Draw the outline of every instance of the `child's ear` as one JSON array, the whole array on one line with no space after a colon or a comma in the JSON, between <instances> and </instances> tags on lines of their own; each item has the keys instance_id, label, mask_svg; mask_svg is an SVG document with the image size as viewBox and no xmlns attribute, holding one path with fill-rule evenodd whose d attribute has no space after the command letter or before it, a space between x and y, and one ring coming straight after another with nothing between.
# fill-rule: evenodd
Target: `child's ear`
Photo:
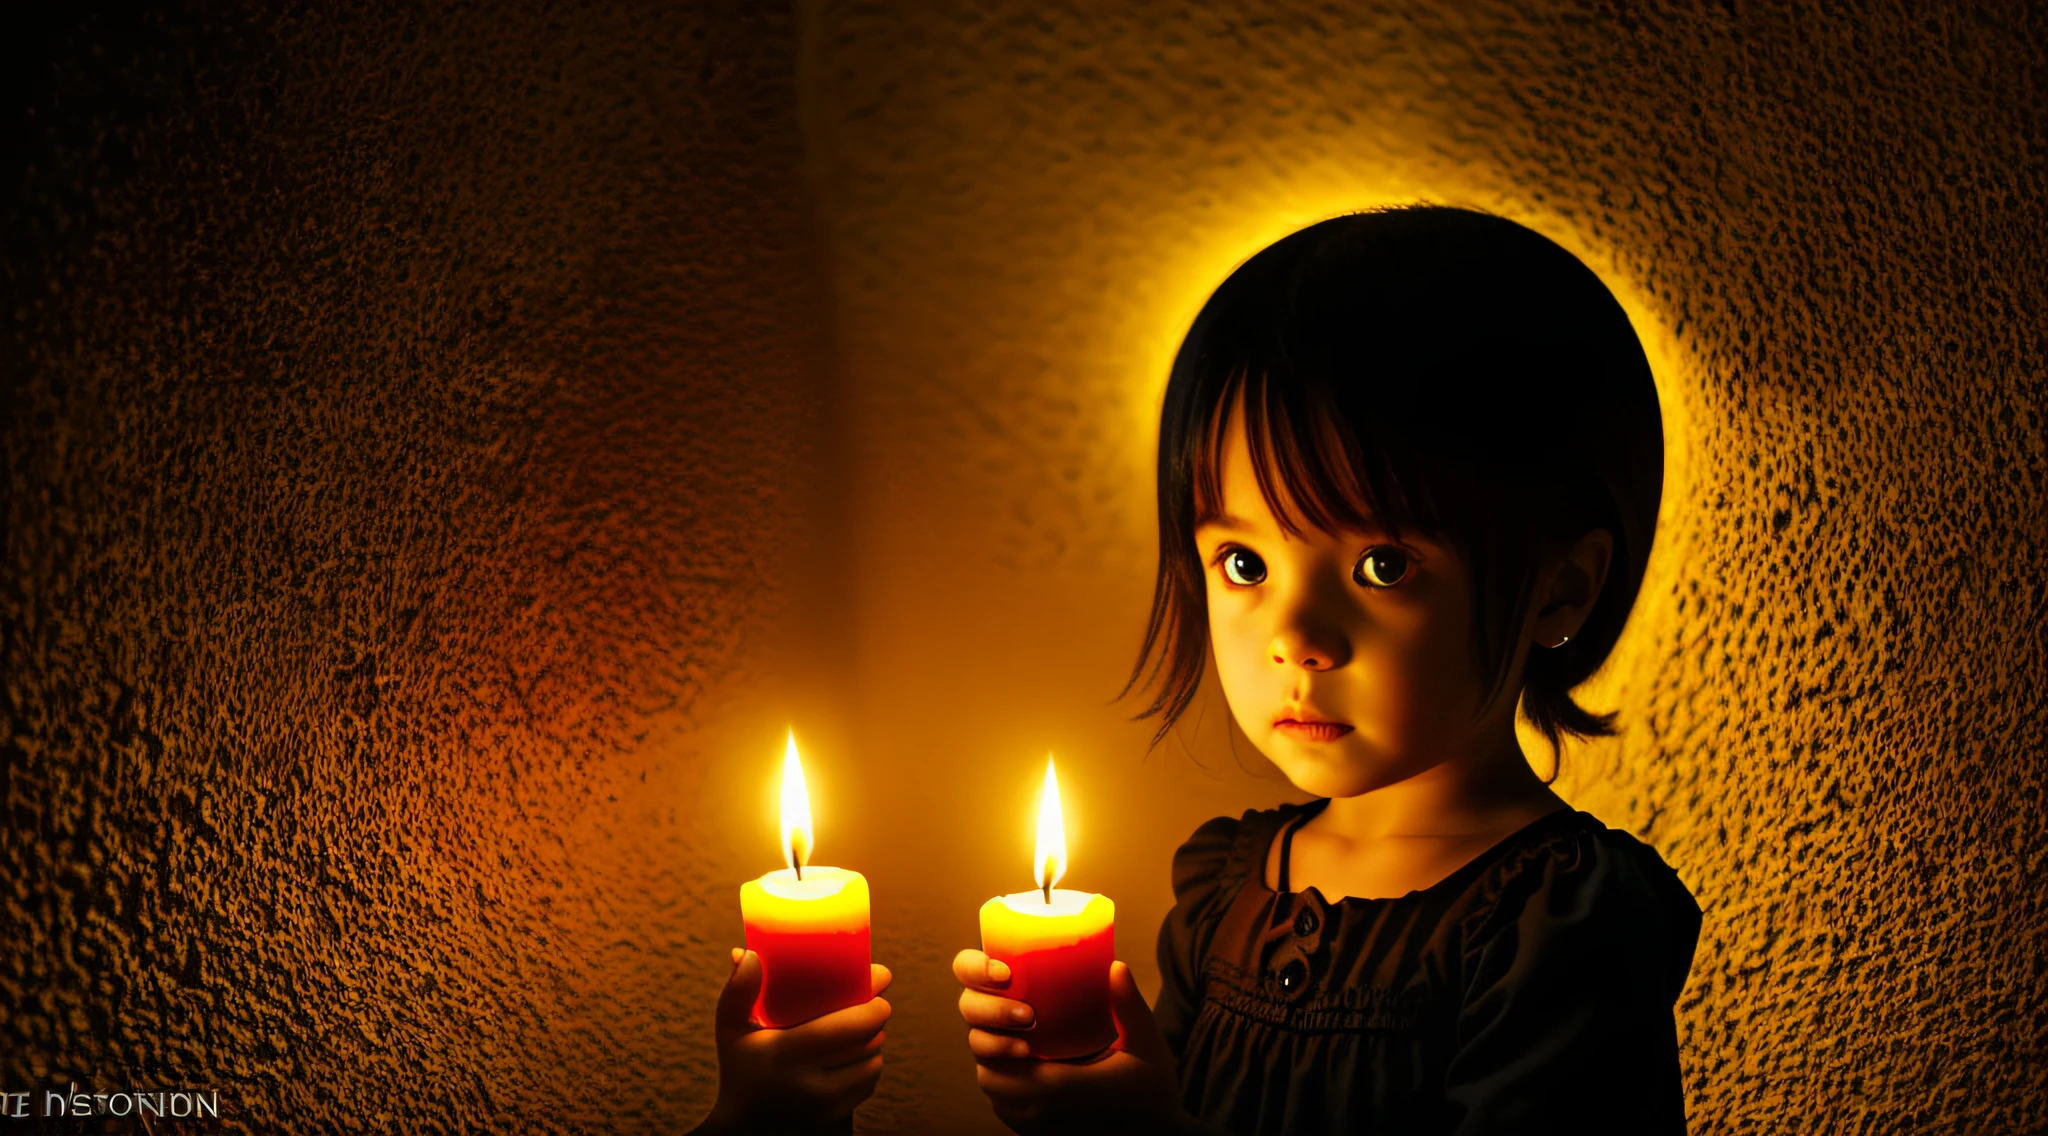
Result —
<instances>
[{"instance_id":1,"label":"child's ear","mask_svg":"<svg viewBox=\"0 0 2048 1136\"><path fill-rule=\"evenodd\" d=\"M1543 646L1559 646L1570 637L1576 635L1597 602L1611 563L1614 539L1606 529L1594 529L1584 534L1546 570L1532 633L1534 642Z\"/></svg>"}]
</instances>

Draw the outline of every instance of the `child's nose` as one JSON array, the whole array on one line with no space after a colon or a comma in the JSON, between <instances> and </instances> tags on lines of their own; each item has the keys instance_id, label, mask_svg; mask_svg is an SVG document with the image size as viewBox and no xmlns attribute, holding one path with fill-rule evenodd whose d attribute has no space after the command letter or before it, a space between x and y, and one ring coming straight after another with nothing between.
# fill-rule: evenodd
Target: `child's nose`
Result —
<instances>
[{"instance_id":1,"label":"child's nose","mask_svg":"<svg viewBox=\"0 0 2048 1136\"><path fill-rule=\"evenodd\" d=\"M1272 641L1269 651L1273 662L1282 666L1297 665L1307 670L1322 671L1343 665L1349 658L1348 646L1340 635L1316 629L1296 627L1282 630Z\"/></svg>"}]
</instances>

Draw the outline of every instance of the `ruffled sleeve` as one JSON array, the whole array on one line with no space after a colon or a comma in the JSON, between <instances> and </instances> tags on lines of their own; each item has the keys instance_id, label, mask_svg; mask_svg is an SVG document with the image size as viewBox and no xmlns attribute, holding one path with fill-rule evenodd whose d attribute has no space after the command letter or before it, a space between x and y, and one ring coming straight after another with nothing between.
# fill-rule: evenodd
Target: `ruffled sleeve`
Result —
<instances>
[{"instance_id":1,"label":"ruffled sleeve","mask_svg":"<svg viewBox=\"0 0 2048 1136\"><path fill-rule=\"evenodd\" d=\"M1240 846L1245 824L1252 821L1254 813L1247 812L1243 821L1221 816L1204 823L1175 853L1171 870L1176 903L1166 916L1158 938L1157 955L1162 981L1153 1014L1174 1054L1179 1056L1202 1003L1201 971L1210 940L1242 877Z\"/></svg>"},{"instance_id":2,"label":"ruffled sleeve","mask_svg":"<svg viewBox=\"0 0 2048 1136\"><path fill-rule=\"evenodd\" d=\"M1572 833L1523 850L1501 868L1489 899L1468 921L1463 954L1464 993L1445 1090L1455 1134L1605 1131L1684 1133L1685 1117L1673 1008L1690 968L1700 928L1700 911L1689 892L1655 852L1626 834L1605 829Z\"/></svg>"}]
</instances>

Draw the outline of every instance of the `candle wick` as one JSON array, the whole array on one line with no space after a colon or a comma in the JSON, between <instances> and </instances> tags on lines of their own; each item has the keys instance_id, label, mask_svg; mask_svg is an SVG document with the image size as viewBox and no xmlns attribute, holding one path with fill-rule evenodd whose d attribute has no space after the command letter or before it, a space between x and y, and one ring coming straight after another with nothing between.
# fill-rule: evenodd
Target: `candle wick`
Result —
<instances>
[{"instance_id":1,"label":"candle wick","mask_svg":"<svg viewBox=\"0 0 2048 1136\"><path fill-rule=\"evenodd\" d=\"M1043 886L1045 901L1047 905L1051 904L1050 894L1052 889L1052 884L1049 879Z\"/></svg>"},{"instance_id":2,"label":"candle wick","mask_svg":"<svg viewBox=\"0 0 2048 1136\"><path fill-rule=\"evenodd\" d=\"M802 865L800 861L794 865L794 869L797 881L801 882L802 876Z\"/></svg>"}]
</instances>

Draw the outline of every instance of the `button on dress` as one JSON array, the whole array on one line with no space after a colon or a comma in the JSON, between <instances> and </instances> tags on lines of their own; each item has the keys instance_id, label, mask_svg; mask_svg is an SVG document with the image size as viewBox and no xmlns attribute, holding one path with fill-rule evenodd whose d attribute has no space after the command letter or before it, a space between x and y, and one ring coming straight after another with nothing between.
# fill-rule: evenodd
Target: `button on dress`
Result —
<instances>
[{"instance_id":1,"label":"button on dress","mask_svg":"<svg viewBox=\"0 0 2048 1136\"><path fill-rule=\"evenodd\" d=\"M1242 1136L1294 1133L1525 1133L1611 1131L1682 1134L1685 1124L1673 1008L1691 966L1701 914L1689 892L1653 849L1585 813L1564 808L1537 819L1431 887L1398 898L1325 900L1318 890L1290 891L1287 870L1292 830L1328 804L1322 800L1206 822L1176 853L1172 870L1176 900L1157 943L1163 984L1154 1013L1175 1055L1187 1110L1213 1127ZM1279 891L1263 882L1267 850L1283 834Z\"/></svg>"}]
</instances>

